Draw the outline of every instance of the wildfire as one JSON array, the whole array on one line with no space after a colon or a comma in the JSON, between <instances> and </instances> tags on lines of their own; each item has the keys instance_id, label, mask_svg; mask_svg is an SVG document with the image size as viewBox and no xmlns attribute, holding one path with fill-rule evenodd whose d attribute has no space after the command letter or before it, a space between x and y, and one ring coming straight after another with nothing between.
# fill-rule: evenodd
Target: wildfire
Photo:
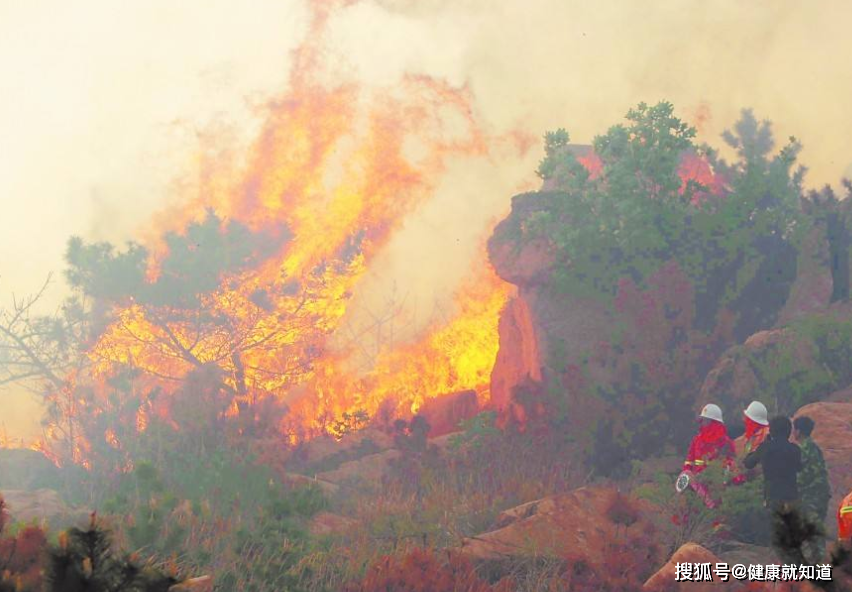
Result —
<instances>
[{"instance_id":1,"label":"wildfire","mask_svg":"<svg viewBox=\"0 0 852 592\"><path fill-rule=\"evenodd\" d=\"M284 400L296 385L308 386L291 410L306 434L325 427L327 418L358 410L373 414L388 405L401 414L414 412L428 398L463 389L477 389L484 403L488 398L487 386L497 350L497 319L510 289L488 269L457 295L456 311L446 324L434 324L420 341L383 353L373 370L363 377L348 369L343 352L329 352L328 340L348 313L348 300L376 255L411 212L430 197L449 158L460 155L487 155L488 140L474 117L468 92L424 76L408 77L396 88L371 92L351 82L330 87L317 81L322 33L330 5L317 4L307 42L297 50L287 95L269 105L268 116L244 166L233 178L225 178L215 163L203 163L197 195L163 217L157 235L184 236L188 227L214 212L222 234L233 221L270 240L275 246L251 266L219 277L216 289L200 294L193 307L178 303L126 302L89 352L94 380L103 382L120 367L132 367L167 394L174 392L192 369L216 366L236 401L249 403L264 395ZM169 239L151 246L154 257L146 278L151 284L168 275ZM132 420L139 432L147 427L149 401ZM105 438L114 449L122 445L112 431Z\"/></svg>"},{"instance_id":2,"label":"wildfire","mask_svg":"<svg viewBox=\"0 0 852 592\"><path fill-rule=\"evenodd\" d=\"M331 421L344 415L363 412L371 417L381 414L391 417L406 417L417 412L426 400L445 394L471 389L477 391L479 406L485 406L490 400L489 382L499 345L497 327L500 313L510 294L511 286L498 278L490 268L485 268L456 294L457 312L448 320L434 323L422 338L412 343L383 352L372 371L362 377L348 370L338 361L321 365L311 383L309 394L293 404L292 411L296 426L288 426L290 431L301 431L300 435L315 433L327 430Z\"/></svg>"}]
</instances>

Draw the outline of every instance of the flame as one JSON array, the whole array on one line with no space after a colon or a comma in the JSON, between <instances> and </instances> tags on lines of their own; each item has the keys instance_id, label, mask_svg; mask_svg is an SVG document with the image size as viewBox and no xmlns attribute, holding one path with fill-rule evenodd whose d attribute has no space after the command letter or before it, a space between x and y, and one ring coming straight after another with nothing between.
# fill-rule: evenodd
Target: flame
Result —
<instances>
[{"instance_id":1,"label":"flame","mask_svg":"<svg viewBox=\"0 0 852 592\"><path fill-rule=\"evenodd\" d=\"M268 105L266 120L242 168L234 173L201 156L197 193L158 219L157 236L182 235L191 224L214 211L224 233L231 221L272 239L276 247L252 266L220 277L217 288L200 296L197 308L129 301L114 311L114 319L89 351L93 379L101 385L122 366L141 370L143 386L174 394L188 372L211 365L219 369L234 398L227 414L238 414L240 402L249 403L261 395L284 399L300 385L307 393L292 405L291 418L300 418L300 432L315 433L328 425L327 419L358 410L373 415L384 405L401 414L414 412L429 398L464 389L476 388L483 404L488 402L487 386L497 350L497 320L510 288L488 269L457 294L456 311L446 323L435 323L421 340L384 353L366 376L351 370L344 352L329 352L328 341L347 314L349 299L376 255L411 212L431 196L449 159L462 155L488 156L489 141L472 112L470 91L424 76L407 76L396 88L371 91L351 82L331 85L319 83L324 26L337 2L317 2L306 42L295 51L288 94ZM170 243L162 239L150 245L153 256L146 277L152 284L164 275ZM149 400L126 422L140 432L148 428L149 412L167 416L169 407L158 400L156 409ZM112 448L122 448L114 430L104 436ZM106 389L94 388L105 405Z\"/></svg>"},{"instance_id":2,"label":"flame","mask_svg":"<svg viewBox=\"0 0 852 592\"><path fill-rule=\"evenodd\" d=\"M513 287L500 279L489 266L472 278L456 295L456 311L450 319L435 322L420 340L384 351L370 372L362 376L347 370L344 363L323 364L311 384L311 393L292 406L292 416L308 435L329 430L329 420L361 412L372 418L381 412L392 417L405 417L416 413L428 399L465 390L476 390L480 407L487 406L490 401L490 374L496 359L499 342L497 328L500 314Z\"/></svg>"}]
</instances>

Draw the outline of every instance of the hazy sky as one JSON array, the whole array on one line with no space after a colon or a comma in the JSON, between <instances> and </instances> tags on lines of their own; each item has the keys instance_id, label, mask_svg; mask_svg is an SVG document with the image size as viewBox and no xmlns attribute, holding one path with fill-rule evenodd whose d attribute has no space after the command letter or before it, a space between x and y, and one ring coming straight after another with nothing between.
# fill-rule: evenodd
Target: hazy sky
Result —
<instances>
[{"instance_id":1,"label":"hazy sky","mask_svg":"<svg viewBox=\"0 0 852 592\"><path fill-rule=\"evenodd\" d=\"M758 116L774 120L779 137L795 134L806 145L801 160L811 168L808 184L834 183L850 169L852 128L847 105L852 92L852 40L848 34L852 5L849 1L615 0L389 0L360 2L338 11L327 38L347 75L370 83L391 84L405 71L430 74L470 88L478 115L495 133L520 128L538 136L552 127L567 127L575 141L587 142L639 101L671 100L684 118L696 122L702 113L701 138L717 144L720 132L734 122L741 107L754 107ZM249 140L257 123L254 106L284 90L290 51L302 38L308 10L302 1L140 0L133 2L0 0L0 304L13 292L31 292L50 271L60 272L64 242L73 233L92 239L124 240L144 230L148 216L176 198L169 183L191 173L193 153L206 133L228 128L237 144ZM442 184L436 201L420 210L384 258L386 273L376 282L402 281L427 287L448 261L468 258L488 223L506 210L511 193L531 185L539 147L524 159L499 154L489 163L459 164ZM13 414L2 418L10 434L18 433L36 414L17 396ZM429 242L429 261L413 271L406 258ZM59 281L52 298L62 295Z\"/></svg>"}]
</instances>

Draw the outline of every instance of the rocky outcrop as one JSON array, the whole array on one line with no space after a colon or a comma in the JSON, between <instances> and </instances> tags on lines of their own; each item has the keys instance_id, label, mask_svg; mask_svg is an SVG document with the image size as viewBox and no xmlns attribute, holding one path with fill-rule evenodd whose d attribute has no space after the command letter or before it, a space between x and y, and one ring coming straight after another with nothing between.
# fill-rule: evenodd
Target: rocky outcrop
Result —
<instances>
[{"instance_id":1,"label":"rocky outcrop","mask_svg":"<svg viewBox=\"0 0 852 592\"><path fill-rule=\"evenodd\" d=\"M338 485L359 482L370 482L374 484L381 483L382 478L391 467L393 462L401 457L401 451L390 449L379 453L366 456L342 464L336 469L316 474L316 479Z\"/></svg>"},{"instance_id":2,"label":"rocky outcrop","mask_svg":"<svg viewBox=\"0 0 852 592\"><path fill-rule=\"evenodd\" d=\"M652 510L646 503L623 496L611 489L596 487L584 487L565 494L546 498L518 506L502 513L498 518L495 530L462 540L461 552L474 559L491 560L514 556L530 556L541 555L584 560L597 567L601 564L612 545L646 533L650 525L643 516L649 516ZM653 563L660 560L653 545L649 544L647 562Z\"/></svg>"},{"instance_id":3,"label":"rocky outcrop","mask_svg":"<svg viewBox=\"0 0 852 592\"><path fill-rule=\"evenodd\" d=\"M471 418L479 412L479 408L476 391L468 390L428 399L416 413L425 418L430 427L429 437L438 437L458 430L461 422Z\"/></svg>"},{"instance_id":4,"label":"rocky outcrop","mask_svg":"<svg viewBox=\"0 0 852 592\"><path fill-rule=\"evenodd\" d=\"M543 364L541 357L539 340L540 332L535 325L527 300L515 296L508 302L501 315L498 329L501 343L491 375L491 404L499 409L508 409L512 403L511 399L512 389L526 380L542 381L541 368Z\"/></svg>"},{"instance_id":5,"label":"rocky outcrop","mask_svg":"<svg viewBox=\"0 0 852 592\"><path fill-rule=\"evenodd\" d=\"M6 503L6 510L9 514L13 522L19 522L45 524L55 529L84 523L89 519L90 511L71 507L66 504L55 490L47 489L31 490L2 490L0 494Z\"/></svg>"},{"instance_id":6,"label":"rocky outcrop","mask_svg":"<svg viewBox=\"0 0 852 592\"><path fill-rule=\"evenodd\" d=\"M844 307L838 306L827 312L803 317L785 327L758 332L747 339L744 344L729 348L721 357L705 379L700 392L698 404L713 402L718 404L735 420L750 401L759 400L766 404L771 414L778 413L792 414L802 405L830 397L833 392L846 387L852 382L852 366L847 362L852 351L852 324Z\"/></svg>"},{"instance_id":7,"label":"rocky outcrop","mask_svg":"<svg viewBox=\"0 0 852 592\"><path fill-rule=\"evenodd\" d=\"M393 437L378 429L368 427L346 433L342 438L338 440L328 435L324 435L305 442L294 450L286 462L286 471L316 478L318 474L333 471L343 464L390 449L393 445Z\"/></svg>"}]
</instances>

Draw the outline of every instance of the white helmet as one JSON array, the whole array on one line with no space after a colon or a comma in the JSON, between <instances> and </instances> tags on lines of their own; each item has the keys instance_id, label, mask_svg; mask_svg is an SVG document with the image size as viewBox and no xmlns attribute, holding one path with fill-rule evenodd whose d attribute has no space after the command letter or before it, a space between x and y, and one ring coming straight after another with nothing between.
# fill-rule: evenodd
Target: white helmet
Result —
<instances>
[{"instance_id":1,"label":"white helmet","mask_svg":"<svg viewBox=\"0 0 852 592\"><path fill-rule=\"evenodd\" d=\"M707 404L701 409L700 417L709 419L717 421L724 424L723 419L722 411L718 405L712 404Z\"/></svg>"},{"instance_id":2,"label":"white helmet","mask_svg":"<svg viewBox=\"0 0 852 592\"><path fill-rule=\"evenodd\" d=\"M769 424L766 406L758 401L752 401L744 411L745 416L758 424L766 426Z\"/></svg>"}]
</instances>

